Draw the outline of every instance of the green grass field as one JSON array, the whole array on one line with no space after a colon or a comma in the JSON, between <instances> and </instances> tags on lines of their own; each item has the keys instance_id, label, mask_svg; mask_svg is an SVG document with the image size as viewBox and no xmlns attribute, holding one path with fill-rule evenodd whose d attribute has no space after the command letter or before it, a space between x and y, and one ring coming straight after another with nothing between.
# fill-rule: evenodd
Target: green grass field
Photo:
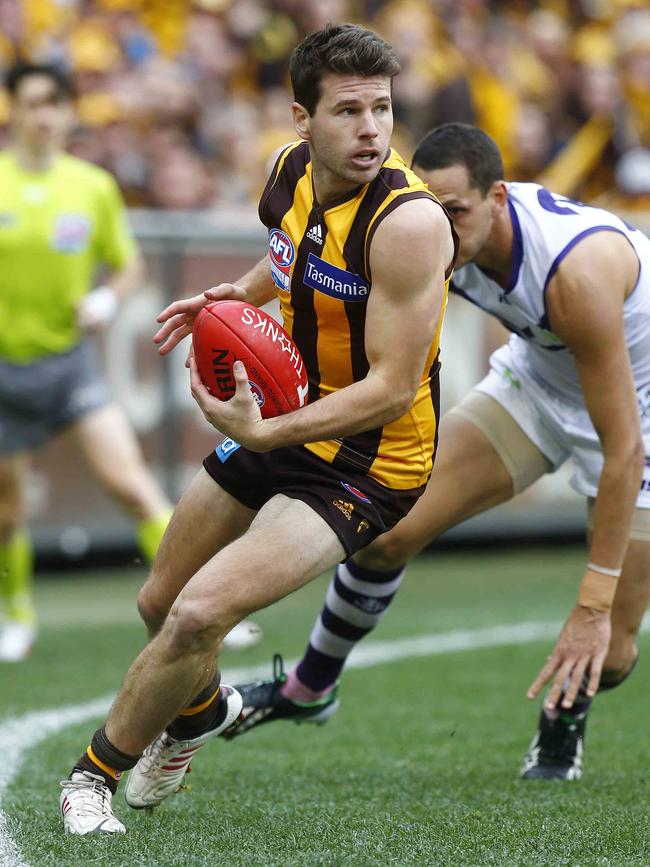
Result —
<instances>
[{"instance_id":1,"label":"green grass field","mask_svg":"<svg viewBox=\"0 0 650 867\"><path fill-rule=\"evenodd\" d=\"M86 745L99 719L68 727L28 751L1 804L20 855L10 865L280 865L650 865L648 702L644 659L650 650L650 637L642 635L639 672L624 687L597 700L589 719L584 778L574 783L522 782L516 774L535 727L539 704L527 702L524 693L550 649L550 641L406 658L348 672L342 682L342 710L323 728L280 723L265 726L231 743L213 742L197 757L189 791L178 793L152 814L131 811L118 794L115 811L128 826L128 835L109 838L65 838L58 813L58 783ZM123 571L40 581L37 587L43 634L32 658L23 665L0 668L0 724L25 713L79 704L113 692L144 639L133 600L142 574ZM415 561L391 611L371 640L382 641L529 621L552 621L564 618L575 595L584 553L558 546L527 551L448 553ZM273 651L299 656L328 582L325 578L257 617L266 634L262 645L224 658L224 668L269 662Z\"/></svg>"}]
</instances>

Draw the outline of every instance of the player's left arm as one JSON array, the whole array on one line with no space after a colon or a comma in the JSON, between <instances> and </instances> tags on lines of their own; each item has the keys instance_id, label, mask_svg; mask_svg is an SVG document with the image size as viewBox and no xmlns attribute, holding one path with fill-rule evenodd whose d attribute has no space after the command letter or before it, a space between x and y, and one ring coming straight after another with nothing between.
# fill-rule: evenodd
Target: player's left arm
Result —
<instances>
[{"instance_id":1,"label":"player's left arm","mask_svg":"<svg viewBox=\"0 0 650 867\"><path fill-rule=\"evenodd\" d=\"M569 680L561 706L571 707L585 672L589 675L588 694L595 695L610 639L610 611L616 587L616 574L623 564L642 471L644 456L635 386L625 339L622 308L625 298L633 290L638 274L638 260L630 244L621 234L598 232L584 239L564 259L547 291L547 308L552 328L574 355L587 409L600 440L604 459L594 510L589 560L597 569L586 568L576 605L566 622L553 653L529 690L531 699L554 676L546 702L548 707L555 707L565 684Z\"/></svg>"},{"instance_id":2,"label":"player's left arm","mask_svg":"<svg viewBox=\"0 0 650 867\"><path fill-rule=\"evenodd\" d=\"M98 264L104 265L107 269L101 284L90 291L80 300L77 310L78 326L87 331L99 331L110 324L122 300L141 287L145 276L144 260L128 225L126 208L117 184L111 176L107 175L103 179L103 184L98 185L97 199L96 232L94 243Z\"/></svg>"},{"instance_id":3,"label":"player's left arm","mask_svg":"<svg viewBox=\"0 0 650 867\"><path fill-rule=\"evenodd\" d=\"M428 352L443 313L445 269L453 259L453 242L449 223L441 208L429 199L415 199L402 204L386 217L377 228L370 249L372 288L367 305L365 329L365 348L370 370L365 378L291 413L275 418L262 420L249 388L247 375L240 362L233 367L238 390L231 400L222 402L212 398L201 383L195 365L191 366L192 392L208 421L220 430L252 450L265 451L279 447L344 437L385 425L409 410L421 381Z\"/></svg>"}]
</instances>

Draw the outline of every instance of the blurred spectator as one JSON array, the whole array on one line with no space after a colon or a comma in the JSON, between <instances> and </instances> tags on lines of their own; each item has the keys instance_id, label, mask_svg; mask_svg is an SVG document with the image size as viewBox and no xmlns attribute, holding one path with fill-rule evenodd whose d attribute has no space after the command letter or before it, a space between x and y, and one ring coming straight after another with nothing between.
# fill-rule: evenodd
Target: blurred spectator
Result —
<instances>
[{"instance_id":1,"label":"blurred spectator","mask_svg":"<svg viewBox=\"0 0 650 867\"><path fill-rule=\"evenodd\" d=\"M287 104L288 58L298 39L329 21L356 20L375 28L394 45L404 68L393 87L397 145L407 159L417 139L431 126L454 119L479 124L498 141L510 177L541 180L571 196L639 201L634 180L640 149L650 148L650 11L646 0L439 0L194 0L0 0L0 70L19 56L59 63L75 72L80 125L71 142L71 151L108 168L118 179L129 204L178 208L177 199L209 207L228 202L253 203L265 182L261 166L277 146L295 137ZM0 91L0 145L6 136L6 98ZM165 186L180 177L192 180L184 191L171 191Z\"/></svg>"}]
</instances>

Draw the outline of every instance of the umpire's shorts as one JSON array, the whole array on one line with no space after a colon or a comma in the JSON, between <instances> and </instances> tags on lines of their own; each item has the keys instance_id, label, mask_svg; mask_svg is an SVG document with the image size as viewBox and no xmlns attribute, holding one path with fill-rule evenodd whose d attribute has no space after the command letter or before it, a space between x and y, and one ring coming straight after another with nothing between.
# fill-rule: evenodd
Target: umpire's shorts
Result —
<instances>
[{"instance_id":1,"label":"umpire's shorts","mask_svg":"<svg viewBox=\"0 0 650 867\"><path fill-rule=\"evenodd\" d=\"M78 420L81 416L106 404L109 399L108 391L101 374L94 346L87 342L81 342L67 352L50 356L27 364L16 364L0 359L0 454L34 450L46 441L50 435Z\"/></svg>"}]
</instances>

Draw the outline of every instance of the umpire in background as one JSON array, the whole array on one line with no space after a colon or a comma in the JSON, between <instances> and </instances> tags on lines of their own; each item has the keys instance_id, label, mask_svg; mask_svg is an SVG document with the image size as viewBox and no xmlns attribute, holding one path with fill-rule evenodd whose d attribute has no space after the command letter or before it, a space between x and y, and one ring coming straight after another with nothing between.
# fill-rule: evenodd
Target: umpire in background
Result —
<instances>
[{"instance_id":1,"label":"umpire in background","mask_svg":"<svg viewBox=\"0 0 650 867\"><path fill-rule=\"evenodd\" d=\"M31 598L32 552L26 525L24 489L30 454L55 432L66 430L73 444L104 488L135 518L139 544L146 559L152 561L172 508L144 463L138 443L122 410L110 400L89 334L103 330L112 320L121 298L138 287L143 276L143 262L127 226L123 201L113 178L102 169L62 152L74 119L72 82L55 66L20 64L10 70L5 81L12 103L11 145L0 154L0 595L6 615L0 632L0 661L19 661L27 655L36 637L36 620ZM99 267L106 273L101 286L93 285Z\"/></svg>"}]
</instances>

